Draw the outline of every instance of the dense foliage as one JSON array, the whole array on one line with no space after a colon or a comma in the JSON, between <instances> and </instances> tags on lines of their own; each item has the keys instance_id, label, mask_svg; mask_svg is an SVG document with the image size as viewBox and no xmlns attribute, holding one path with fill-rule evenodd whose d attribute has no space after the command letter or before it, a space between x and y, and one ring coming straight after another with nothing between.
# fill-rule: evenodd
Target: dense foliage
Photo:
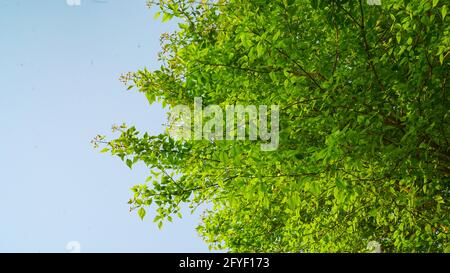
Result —
<instances>
[{"instance_id":1,"label":"dense foliage","mask_svg":"<svg viewBox=\"0 0 450 273\"><path fill-rule=\"evenodd\" d=\"M140 133L133 127L119 126L119 138L107 142L104 150L120 157L130 167L138 161L144 162L152 172L146 183L135 186L131 206L144 218L147 206L155 207L158 213L154 221L160 224L178 214L181 203L189 203L192 208L209 203L197 231L212 248L224 248L234 252L364 252L369 241L378 241L385 252L450 252L450 126L450 101L448 83L450 45L449 0L382 0L382 6L368 5L365 0L315 0L307 1L221 0L217 1L161 0L151 4L159 6L161 11L156 14L166 21L176 17L180 28L176 33L162 35L161 69L154 71L143 70L128 74L124 80L145 94L150 103L158 101L170 107L180 104L193 105L194 97L202 97L204 105L280 105L280 142L277 151L260 151L260 141L176 141L167 134L155 136Z\"/></svg>"}]
</instances>

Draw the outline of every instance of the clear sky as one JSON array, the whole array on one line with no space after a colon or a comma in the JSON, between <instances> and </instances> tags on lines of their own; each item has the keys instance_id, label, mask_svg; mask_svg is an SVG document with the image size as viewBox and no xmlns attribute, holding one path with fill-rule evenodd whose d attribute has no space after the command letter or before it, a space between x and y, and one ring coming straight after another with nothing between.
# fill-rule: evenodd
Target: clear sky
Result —
<instances>
[{"instance_id":1,"label":"clear sky","mask_svg":"<svg viewBox=\"0 0 450 273\"><path fill-rule=\"evenodd\" d=\"M81 0L81 6L69 6L66 0L0 0L0 252L67 252L66 246L69 241L79 241L82 252L203 252L208 250L195 231L200 217L186 213L184 218L166 225L161 232L151 221L152 212L143 223L135 213L130 213L127 201L131 195L130 186L144 182L148 172L142 165L131 171L119 159L93 149L89 141L97 134L110 134L111 125L123 122L154 134L160 133L166 116L159 105L149 106L143 94L127 91L118 78L123 73L145 67L152 69L158 68L157 57L160 33L174 29L174 23L163 24L153 19L154 10L147 10L144 0Z\"/></svg>"}]
</instances>

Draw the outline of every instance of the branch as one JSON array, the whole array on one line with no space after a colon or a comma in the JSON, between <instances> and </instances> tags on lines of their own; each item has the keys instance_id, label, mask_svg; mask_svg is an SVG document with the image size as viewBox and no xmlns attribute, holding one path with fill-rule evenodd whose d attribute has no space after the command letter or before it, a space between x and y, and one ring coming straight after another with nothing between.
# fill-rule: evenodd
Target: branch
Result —
<instances>
[{"instance_id":1,"label":"branch","mask_svg":"<svg viewBox=\"0 0 450 273\"><path fill-rule=\"evenodd\" d=\"M359 25L361 29L361 33L363 38L364 46L364 50L365 50L369 65L374 74L376 80L380 87L382 91L385 91L385 88L380 79L374 65L372 61L372 57L370 53L370 48L369 44L367 40L365 25L365 20L363 7L362 0L359 0L361 16L361 24Z\"/></svg>"}]
</instances>

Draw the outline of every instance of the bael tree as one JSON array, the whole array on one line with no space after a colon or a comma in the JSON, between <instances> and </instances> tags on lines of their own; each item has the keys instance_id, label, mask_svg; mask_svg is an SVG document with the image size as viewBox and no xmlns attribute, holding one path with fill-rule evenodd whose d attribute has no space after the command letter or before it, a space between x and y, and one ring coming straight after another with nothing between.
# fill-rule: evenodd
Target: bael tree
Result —
<instances>
[{"instance_id":1,"label":"bael tree","mask_svg":"<svg viewBox=\"0 0 450 273\"><path fill-rule=\"evenodd\" d=\"M226 249L237 252L364 252L369 241L379 242L385 252L450 252L450 145L448 77L450 45L450 29L447 0L383 0L381 6L368 5L365 0L296 1L292 0L265 1L221 0L211 2L196 0L161 0L150 4L159 6L163 22L175 17L179 22L179 31L162 35L161 69L151 72L145 69L125 76L124 81L144 94L150 103L161 102L164 106L193 105L195 97L202 97L204 105L279 105L280 113L279 147L274 151L260 151L261 141L241 141L175 140L167 133L155 136L140 133L133 127L119 126L120 136L110 141L96 140L103 143L104 149L121 158L130 168L137 162L144 162L152 172L147 182L132 188L134 195L129 202L143 219L146 207L155 206L158 213L154 220L160 225L179 213L181 203L187 203L194 209L202 204L210 204L204 211L198 231L211 248Z\"/></svg>"}]
</instances>

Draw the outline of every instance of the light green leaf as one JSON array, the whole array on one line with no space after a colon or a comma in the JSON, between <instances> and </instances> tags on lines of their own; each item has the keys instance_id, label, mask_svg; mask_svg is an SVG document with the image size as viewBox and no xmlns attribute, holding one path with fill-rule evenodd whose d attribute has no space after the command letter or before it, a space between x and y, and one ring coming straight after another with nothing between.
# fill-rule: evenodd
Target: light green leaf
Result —
<instances>
[{"instance_id":1,"label":"light green leaf","mask_svg":"<svg viewBox=\"0 0 450 273\"><path fill-rule=\"evenodd\" d=\"M146 214L146 213L145 209L141 207L140 209L139 207L138 214L141 219L142 220L143 220Z\"/></svg>"}]
</instances>

